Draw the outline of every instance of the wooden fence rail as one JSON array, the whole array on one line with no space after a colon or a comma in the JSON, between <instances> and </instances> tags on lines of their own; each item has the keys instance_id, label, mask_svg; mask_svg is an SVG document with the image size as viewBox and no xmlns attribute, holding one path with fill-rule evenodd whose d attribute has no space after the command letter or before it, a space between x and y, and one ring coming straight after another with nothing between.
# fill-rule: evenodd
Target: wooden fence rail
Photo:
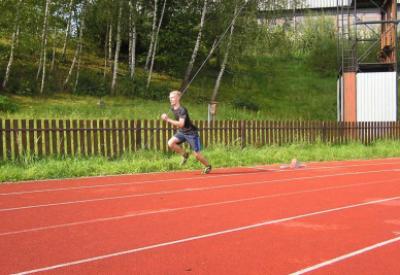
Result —
<instances>
[{"instance_id":1,"label":"wooden fence rail","mask_svg":"<svg viewBox=\"0 0 400 275\"><path fill-rule=\"evenodd\" d=\"M174 129L163 121L155 120L10 120L0 120L0 160L20 158L26 156L87 156L100 155L110 157L116 157L126 153L146 149L162 151L167 151L167 141L174 134ZM204 148L216 144L228 145L249 146L278 145L294 143L314 143L318 141L326 143L341 144L353 141L368 144L378 139L400 139L400 122L368 122L350 123L327 121L235 121L216 121L209 123L205 121L193 121L199 128L199 132Z\"/></svg>"}]
</instances>

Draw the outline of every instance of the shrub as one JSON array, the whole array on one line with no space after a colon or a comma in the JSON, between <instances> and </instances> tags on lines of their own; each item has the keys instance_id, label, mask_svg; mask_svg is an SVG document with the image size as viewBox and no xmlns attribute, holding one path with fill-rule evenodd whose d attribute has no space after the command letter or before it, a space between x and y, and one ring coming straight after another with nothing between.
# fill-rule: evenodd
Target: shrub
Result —
<instances>
[{"instance_id":1,"label":"shrub","mask_svg":"<svg viewBox=\"0 0 400 275\"><path fill-rule=\"evenodd\" d=\"M9 113L16 112L18 109L18 105L10 100L8 97L0 95L0 112L11 112Z\"/></svg>"}]
</instances>

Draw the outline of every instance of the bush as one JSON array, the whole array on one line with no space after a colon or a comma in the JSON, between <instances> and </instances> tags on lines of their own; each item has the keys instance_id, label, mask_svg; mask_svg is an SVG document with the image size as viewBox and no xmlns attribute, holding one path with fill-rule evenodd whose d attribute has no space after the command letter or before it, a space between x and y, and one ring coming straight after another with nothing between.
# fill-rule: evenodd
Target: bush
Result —
<instances>
[{"instance_id":1,"label":"bush","mask_svg":"<svg viewBox=\"0 0 400 275\"><path fill-rule=\"evenodd\" d=\"M320 18L307 20L304 26L304 34L302 40L303 48L307 59L307 63L311 68L320 72L323 74L331 74L335 72L337 67L337 46L335 25L332 19L321 17Z\"/></svg>"},{"instance_id":2,"label":"bush","mask_svg":"<svg viewBox=\"0 0 400 275\"><path fill-rule=\"evenodd\" d=\"M8 97L0 95L0 112L8 112L12 113L17 111L18 109L18 105L10 100Z\"/></svg>"},{"instance_id":3,"label":"bush","mask_svg":"<svg viewBox=\"0 0 400 275\"><path fill-rule=\"evenodd\" d=\"M233 103L234 107L242 109L247 109L253 111L258 111L260 108L260 106L252 100L250 99L252 98L241 97L243 98L238 98L233 101Z\"/></svg>"}]
</instances>

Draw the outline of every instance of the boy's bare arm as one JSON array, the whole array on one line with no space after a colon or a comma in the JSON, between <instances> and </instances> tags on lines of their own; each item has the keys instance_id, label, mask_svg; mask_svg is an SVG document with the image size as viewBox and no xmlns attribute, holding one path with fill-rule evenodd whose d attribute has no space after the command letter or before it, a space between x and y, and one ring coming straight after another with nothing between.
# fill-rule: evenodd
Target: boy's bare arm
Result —
<instances>
[{"instance_id":1,"label":"boy's bare arm","mask_svg":"<svg viewBox=\"0 0 400 275\"><path fill-rule=\"evenodd\" d=\"M184 118L180 118L179 121L175 120L172 119L168 117L168 115L164 113L164 114L161 115L161 119L179 128L182 128L184 125L184 120L185 122Z\"/></svg>"}]
</instances>

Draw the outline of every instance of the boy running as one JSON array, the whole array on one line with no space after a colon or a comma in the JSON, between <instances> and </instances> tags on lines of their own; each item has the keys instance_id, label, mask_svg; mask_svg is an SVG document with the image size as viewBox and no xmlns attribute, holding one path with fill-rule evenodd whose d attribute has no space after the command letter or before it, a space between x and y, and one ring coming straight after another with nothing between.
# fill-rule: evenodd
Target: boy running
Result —
<instances>
[{"instance_id":1,"label":"boy running","mask_svg":"<svg viewBox=\"0 0 400 275\"><path fill-rule=\"evenodd\" d=\"M187 141L194 152L193 153L197 160L201 162L205 167L202 173L206 174L210 173L212 168L210 164L200 152L200 139L198 133L198 128L192 124L187 109L180 105L180 98L182 93L178 91L173 91L169 93L169 98L171 105L171 110L175 116L175 120L171 119L165 113L161 115L161 119L169 123L178 128L177 132L168 142L168 146L177 153L183 156L181 164L184 165L189 157L189 153L185 152L183 148L179 145Z\"/></svg>"}]
</instances>

